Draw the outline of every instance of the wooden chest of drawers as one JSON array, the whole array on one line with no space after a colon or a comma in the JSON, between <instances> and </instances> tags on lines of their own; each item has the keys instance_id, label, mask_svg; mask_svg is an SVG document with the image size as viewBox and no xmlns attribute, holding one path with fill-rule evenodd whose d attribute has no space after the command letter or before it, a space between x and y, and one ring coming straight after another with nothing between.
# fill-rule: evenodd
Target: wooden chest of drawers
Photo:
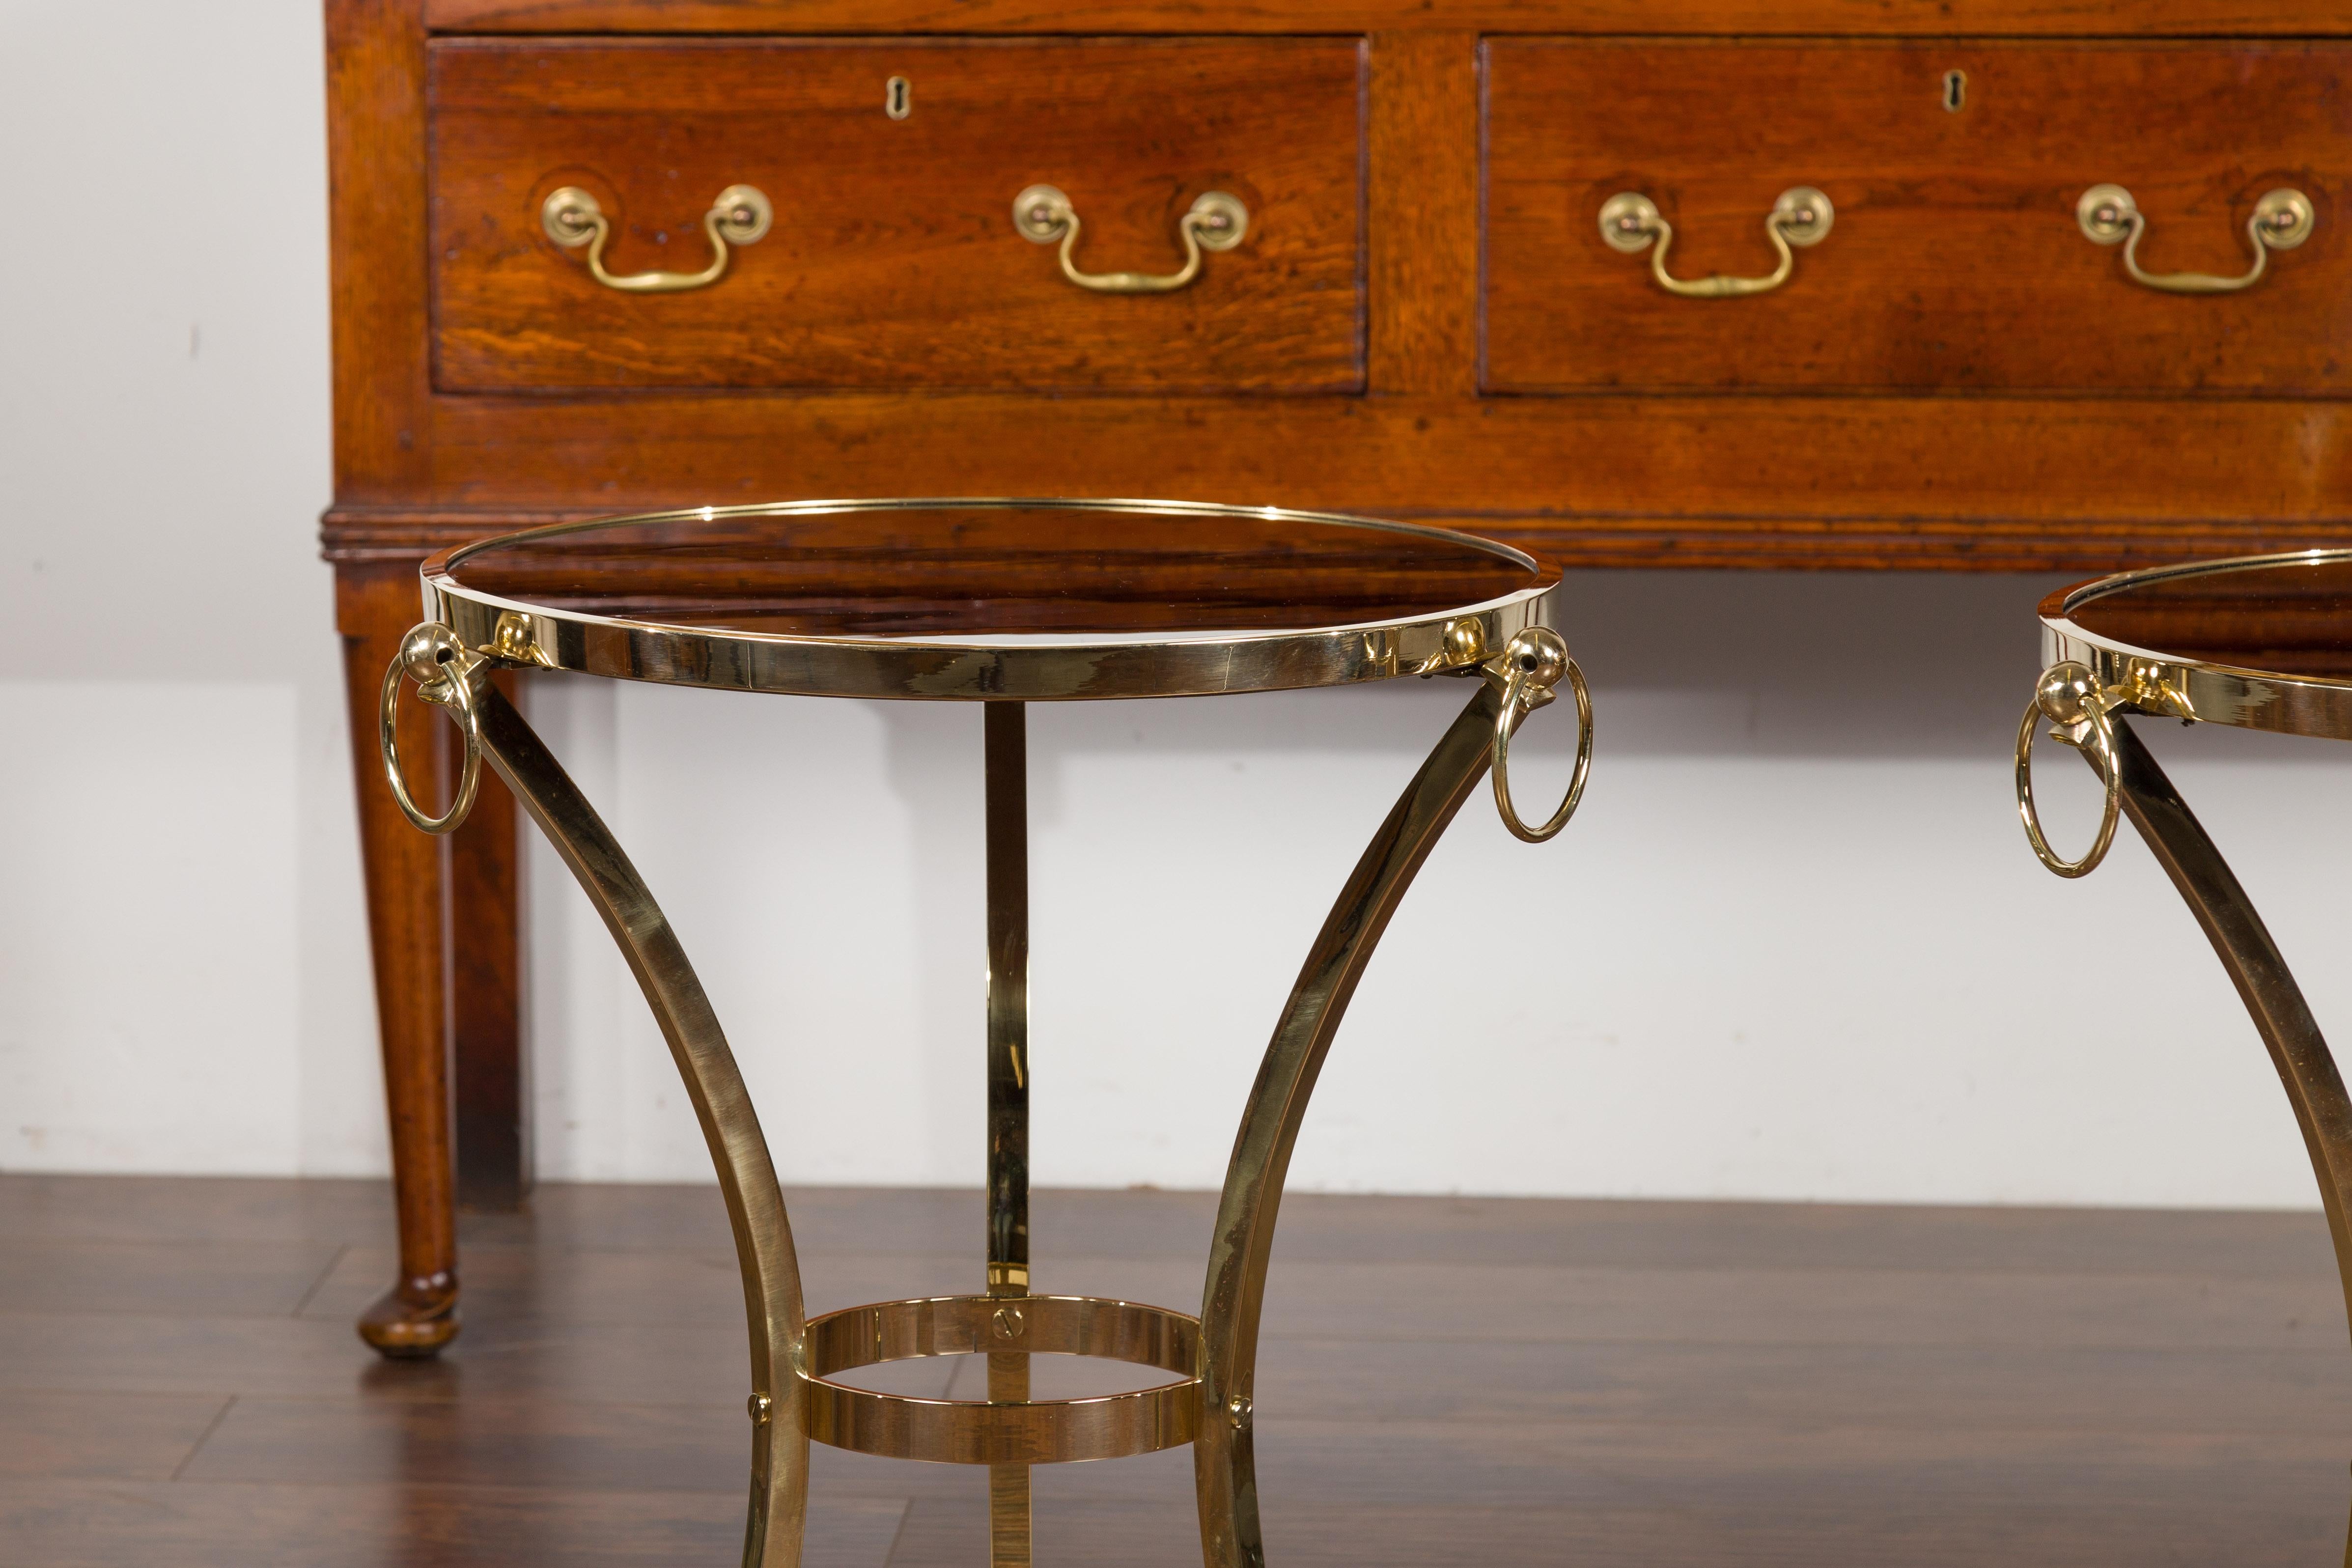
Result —
<instances>
[{"instance_id":1,"label":"wooden chest of drawers","mask_svg":"<svg viewBox=\"0 0 2352 1568\"><path fill-rule=\"evenodd\" d=\"M512 943L475 942L444 963L443 908L457 900L477 933L514 905L512 813L482 808L451 847L418 837L394 812L374 768L374 686L415 610L415 563L429 547L541 521L637 507L877 493L1151 495L1351 510L1476 529L1573 564L2103 570L2158 559L2352 542L2351 11L2315 0L330 0L338 500L322 531L338 571L404 1223L403 1280L367 1330L385 1348L427 1352L454 1331L451 1121L475 1198L511 1202L523 1169Z\"/></svg>"}]
</instances>

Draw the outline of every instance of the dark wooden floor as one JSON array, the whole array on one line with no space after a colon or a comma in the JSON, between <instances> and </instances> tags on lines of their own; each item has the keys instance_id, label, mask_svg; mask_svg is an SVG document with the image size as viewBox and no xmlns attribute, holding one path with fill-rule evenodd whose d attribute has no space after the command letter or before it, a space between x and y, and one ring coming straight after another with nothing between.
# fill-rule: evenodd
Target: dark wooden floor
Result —
<instances>
[{"instance_id":1,"label":"dark wooden floor","mask_svg":"<svg viewBox=\"0 0 2352 1568\"><path fill-rule=\"evenodd\" d=\"M2342 1560L2352 1448L2352 1359L2324 1226L2316 1215L1301 1197L1284 1211L1258 1384L1260 1470L1275 1568L1435 1564L2333 1564ZM468 1221L468 1327L440 1363L381 1364L352 1335L349 1320L392 1276L387 1205L374 1184L0 1176L0 1563L14 1568L409 1568L733 1563L748 1452L740 1297L718 1197L709 1188L542 1188L530 1217ZM815 1190L792 1197L812 1310L978 1286L977 1194ZM810 1568L983 1564L984 1473L816 1451ZM1037 1194L1037 1288L1195 1305L1213 1200L1148 1192ZM1187 1450L1037 1472L1038 1563L1157 1568L1197 1564ZM982 1371L947 1360L876 1371L877 1385L978 1396ZM1055 1357L1039 1363L1040 1393L1134 1385Z\"/></svg>"}]
</instances>

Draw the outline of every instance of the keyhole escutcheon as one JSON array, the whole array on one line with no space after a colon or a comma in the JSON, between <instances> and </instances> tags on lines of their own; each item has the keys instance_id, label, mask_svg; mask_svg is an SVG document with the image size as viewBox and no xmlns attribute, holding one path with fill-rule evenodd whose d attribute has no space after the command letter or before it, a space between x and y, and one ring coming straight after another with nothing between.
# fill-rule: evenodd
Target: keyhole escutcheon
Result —
<instances>
[{"instance_id":1,"label":"keyhole escutcheon","mask_svg":"<svg viewBox=\"0 0 2352 1568\"><path fill-rule=\"evenodd\" d=\"M1947 71L1942 78L1942 106L1948 112L1958 112L1964 108L1968 80L1966 72L1954 68Z\"/></svg>"},{"instance_id":2,"label":"keyhole escutcheon","mask_svg":"<svg viewBox=\"0 0 2352 1568\"><path fill-rule=\"evenodd\" d=\"M902 76L890 77L886 85L886 113L892 121L904 121L911 112L909 80Z\"/></svg>"}]
</instances>

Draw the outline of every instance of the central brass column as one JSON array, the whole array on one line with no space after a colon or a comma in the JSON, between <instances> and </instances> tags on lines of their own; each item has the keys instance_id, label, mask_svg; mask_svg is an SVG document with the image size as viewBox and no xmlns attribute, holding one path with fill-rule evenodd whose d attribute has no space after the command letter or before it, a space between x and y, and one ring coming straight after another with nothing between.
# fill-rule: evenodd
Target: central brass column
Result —
<instances>
[{"instance_id":1,"label":"central brass column","mask_svg":"<svg viewBox=\"0 0 2352 1568\"><path fill-rule=\"evenodd\" d=\"M987 1291L1007 1300L994 1310L995 1332L1003 1339L1019 1338L1023 1308L1014 1302L1029 1292L1027 984L1029 952L1024 704L999 700L983 704L987 942ZM1031 1489L1028 1466L1002 1464L990 1466L990 1531L992 1568L1029 1568L1031 1558ZM991 1402L1026 1401L1030 1394L1029 1358L1025 1352L990 1354L988 1393Z\"/></svg>"}]
</instances>

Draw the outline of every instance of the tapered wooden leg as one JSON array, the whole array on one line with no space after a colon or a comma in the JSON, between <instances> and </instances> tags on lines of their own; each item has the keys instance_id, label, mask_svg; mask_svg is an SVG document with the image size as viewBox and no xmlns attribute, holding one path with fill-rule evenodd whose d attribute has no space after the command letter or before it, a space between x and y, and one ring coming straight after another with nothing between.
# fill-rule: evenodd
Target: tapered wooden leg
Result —
<instances>
[{"instance_id":1,"label":"tapered wooden leg","mask_svg":"<svg viewBox=\"0 0 2352 1568\"><path fill-rule=\"evenodd\" d=\"M393 1157L400 1258L396 1282L358 1321L361 1337L388 1357L432 1356L457 1336L458 1316L444 936L442 841L418 832L401 816L383 779L378 729L379 686L404 635L420 617L415 564L402 562L337 564L337 619L343 644L362 856ZM423 704L408 703L401 710L400 748L408 756L433 756L447 723Z\"/></svg>"}]
</instances>

